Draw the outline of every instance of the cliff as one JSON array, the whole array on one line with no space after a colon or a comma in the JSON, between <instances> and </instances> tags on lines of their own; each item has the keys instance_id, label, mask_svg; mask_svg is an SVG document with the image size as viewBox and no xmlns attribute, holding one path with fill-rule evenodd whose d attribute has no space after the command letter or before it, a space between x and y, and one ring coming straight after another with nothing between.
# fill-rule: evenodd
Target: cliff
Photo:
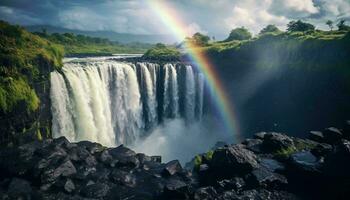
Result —
<instances>
[{"instance_id":1,"label":"cliff","mask_svg":"<svg viewBox=\"0 0 350 200\"><path fill-rule=\"evenodd\" d=\"M49 94L49 75L52 70L60 68L62 64L63 51L61 47L26 31L21 27L9 25L9 24L0 20L0 130L1 134L0 139L0 145L6 145L19 143L26 138L36 138L40 139L52 136L51 135L50 99Z\"/></svg>"}]
</instances>

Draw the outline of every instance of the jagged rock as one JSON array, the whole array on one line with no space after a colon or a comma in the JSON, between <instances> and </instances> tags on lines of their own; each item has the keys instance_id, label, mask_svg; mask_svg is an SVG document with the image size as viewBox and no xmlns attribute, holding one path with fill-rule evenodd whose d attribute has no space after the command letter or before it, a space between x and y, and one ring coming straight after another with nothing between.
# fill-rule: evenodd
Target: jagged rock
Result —
<instances>
[{"instance_id":1,"label":"jagged rock","mask_svg":"<svg viewBox=\"0 0 350 200\"><path fill-rule=\"evenodd\" d=\"M328 128L327 127L323 133L324 137L324 141L327 143L332 144L334 144L338 142L342 139L342 134L340 130L336 128L332 127Z\"/></svg>"},{"instance_id":2,"label":"jagged rock","mask_svg":"<svg viewBox=\"0 0 350 200\"><path fill-rule=\"evenodd\" d=\"M261 190L247 190L245 191L241 194L236 194L235 192L231 191L227 191L225 192L216 199L221 200L263 200L267 199L272 200L282 200L280 199L287 200L296 200L299 198L298 197L292 194L285 191L273 191L275 190L270 191L263 189L259 189Z\"/></svg>"},{"instance_id":3,"label":"jagged rock","mask_svg":"<svg viewBox=\"0 0 350 200\"><path fill-rule=\"evenodd\" d=\"M75 186L72 180L70 179L68 179L65 184L64 187L65 191L69 193L73 192L75 190Z\"/></svg>"},{"instance_id":4,"label":"jagged rock","mask_svg":"<svg viewBox=\"0 0 350 200\"><path fill-rule=\"evenodd\" d=\"M309 151L303 151L294 153L290 156L290 160L291 164L303 171L308 172L318 172L320 167L320 163L319 163L317 158Z\"/></svg>"},{"instance_id":5,"label":"jagged rock","mask_svg":"<svg viewBox=\"0 0 350 200\"><path fill-rule=\"evenodd\" d=\"M318 143L311 151L312 154L318 157L324 156L331 152L333 147L331 145L324 143Z\"/></svg>"},{"instance_id":6,"label":"jagged rock","mask_svg":"<svg viewBox=\"0 0 350 200\"><path fill-rule=\"evenodd\" d=\"M264 139L262 145L263 148L266 152L271 153L272 153L285 149L295 148L293 140L289 137L283 134L272 132L271 133L267 133L264 135Z\"/></svg>"},{"instance_id":7,"label":"jagged rock","mask_svg":"<svg viewBox=\"0 0 350 200\"><path fill-rule=\"evenodd\" d=\"M13 199L31 199L32 191L32 189L29 182L25 180L17 178L13 178L10 183L8 189L8 193L12 200Z\"/></svg>"},{"instance_id":8,"label":"jagged rock","mask_svg":"<svg viewBox=\"0 0 350 200\"><path fill-rule=\"evenodd\" d=\"M225 191L230 190L234 190L236 192L240 192L243 188L245 186L245 182L243 178L237 177L235 177L231 179L226 179L218 181L217 183L217 187Z\"/></svg>"},{"instance_id":9,"label":"jagged rock","mask_svg":"<svg viewBox=\"0 0 350 200\"><path fill-rule=\"evenodd\" d=\"M247 176L247 183L249 183L249 186L252 187L258 188L259 187L270 189L281 189L285 187L288 183L287 179L282 175L273 172L269 170L264 167L258 167L260 168L254 170L249 174Z\"/></svg>"},{"instance_id":10,"label":"jagged rock","mask_svg":"<svg viewBox=\"0 0 350 200\"><path fill-rule=\"evenodd\" d=\"M233 145L233 146L222 148L215 150L211 161L210 164L215 169L217 173L226 177L228 177L234 174L245 174L249 172L258 166L257 159L256 155L251 151L246 149L245 149L243 145Z\"/></svg>"},{"instance_id":11,"label":"jagged rock","mask_svg":"<svg viewBox=\"0 0 350 200\"><path fill-rule=\"evenodd\" d=\"M259 139L263 140L265 136L267 133L265 132L257 132L259 133L255 133L253 137L255 139Z\"/></svg>"},{"instance_id":12,"label":"jagged rock","mask_svg":"<svg viewBox=\"0 0 350 200\"><path fill-rule=\"evenodd\" d=\"M195 191L194 198L196 200L212 200L216 199L217 195L217 194L214 188L212 187L206 187L202 188L199 188L199 189Z\"/></svg>"},{"instance_id":13,"label":"jagged rock","mask_svg":"<svg viewBox=\"0 0 350 200\"><path fill-rule=\"evenodd\" d=\"M100 144L88 141L81 141L77 143L78 146L83 147L88 151L89 151L90 154L93 154L101 152L106 148L104 147Z\"/></svg>"},{"instance_id":14,"label":"jagged rock","mask_svg":"<svg viewBox=\"0 0 350 200\"><path fill-rule=\"evenodd\" d=\"M182 171L182 167L178 160L174 160L169 162L165 165L165 167L163 171L163 175L168 176L169 176L173 175Z\"/></svg>"},{"instance_id":15,"label":"jagged rock","mask_svg":"<svg viewBox=\"0 0 350 200\"><path fill-rule=\"evenodd\" d=\"M260 165L265 168L272 172L277 172L284 171L285 169L285 165L280 162L276 160L268 158L262 158L260 161Z\"/></svg>"},{"instance_id":16,"label":"jagged rock","mask_svg":"<svg viewBox=\"0 0 350 200\"><path fill-rule=\"evenodd\" d=\"M199 173L203 172L208 170L209 168L208 164L201 164L199 167L198 172L199 170Z\"/></svg>"},{"instance_id":17,"label":"jagged rock","mask_svg":"<svg viewBox=\"0 0 350 200\"><path fill-rule=\"evenodd\" d=\"M171 178L167 180L164 188L163 197L167 199L187 199L189 198L189 194L190 192L187 184L181 180L180 180L177 178Z\"/></svg>"},{"instance_id":18,"label":"jagged rock","mask_svg":"<svg viewBox=\"0 0 350 200\"><path fill-rule=\"evenodd\" d=\"M310 131L309 136L310 139L315 141L318 142L324 142L324 136L322 132L318 131Z\"/></svg>"},{"instance_id":19,"label":"jagged rock","mask_svg":"<svg viewBox=\"0 0 350 200\"><path fill-rule=\"evenodd\" d=\"M350 178L350 142L346 140L342 140L338 145L336 145L332 152L325 157L324 164L324 173L329 176L335 177L346 178Z\"/></svg>"},{"instance_id":20,"label":"jagged rock","mask_svg":"<svg viewBox=\"0 0 350 200\"><path fill-rule=\"evenodd\" d=\"M260 139L247 139L241 143L247 146L246 147L246 148L254 152L255 153L261 153L261 149L262 143L263 141Z\"/></svg>"},{"instance_id":21,"label":"jagged rock","mask_svg":"<svg viewBox=\"0 0 350 200\"><path fill-rule=\"evenodd\" d=\"M77 171L75 167L71 161L69 160L68 160L64 162L56 168L52 168L46 169L43 173L41 177L42 183L51 183L56 181L58 177L62 176L64 177L68 177L72 175L77 173Z\"/></svg>"},{"instance_id":22,"label":"jagged rock","mask_svg":"<svg viewBox=\"0 0 350 200\"><path fill-rule=\"evenodd\" d=\"M130 187L134 187L136 183L136 179L135 179L134 175L133 175L129 173L118 169L114 169L111 174L110 176L113 181L121 185L124 185Z\"/></svg>"},{"instance_id":23,"label":"jagged rock","mask_svg":"<svg viewBox=\"0 0 350 200\"><path fill-rule=\"evenodd\" d=\"M100 198L104 197L108 194L109 190L110 189L108 185L103 183L95 183L88 185L83 188L82 189L80 192L82 196L92 198Z\"/></svg>"}]
</instances>

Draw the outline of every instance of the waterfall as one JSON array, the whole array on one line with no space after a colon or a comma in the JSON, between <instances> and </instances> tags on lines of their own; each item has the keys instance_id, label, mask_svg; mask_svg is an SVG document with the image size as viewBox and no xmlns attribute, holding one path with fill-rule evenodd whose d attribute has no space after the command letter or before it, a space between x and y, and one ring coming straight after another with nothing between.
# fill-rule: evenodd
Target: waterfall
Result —
<instances>
[{"instance_id":1,"label":"waterfall","mask_svg":"<svg viewBox=\"0 0 350 200\"><path fill-rule=\"evenodd\" d=\"M203 97L204 77L190 66L177 66L169 63L162 66L154 63L139 63L135 64L106 60L83 62L67 62L60 72L56 71L51 73L51 91L52 128L54 137L65 136L71 141L87 140L97 142L107 146L115 146L121 144L130 144L147 135L147 131L155 127L161 122L159 118L172 119L181 117L179 101L185 102L181 109L185 110L185 121L192 122L200 120L203 114ZM184 79L184 91L180 91L178 76L184 76L178 71L183 67L186 71ZM180 99L179 92L186 95Z\"/></svg>"},{"instance_id":2,"label":"waterfall","mask_svg":"<svg viewBox=\"0 0 350 200\"><path fill-rule=\"evenodd\" d=\"M174 118L178 116L178 112L179 108L178 101L179 97L178 96L178 92L177 73L175 67L171 64L166 64L164 67L164 91L163 95L164 97L163 112L163 116L166 118Z\"/></svg>"},{"instance_id":3,"label":"waterfall","mask_svg":"<svg viewBox=\"0 0 350 200\"><path fill-rule=\"evenodd\" d=\"M185 89L185 113L186 119L190 122L192 122L195 118L195 99L196 95L195 84L195 80L192 68L191 66L186 66L186 71L185 78L186 76Z\"/></svg>"}]
</instances>

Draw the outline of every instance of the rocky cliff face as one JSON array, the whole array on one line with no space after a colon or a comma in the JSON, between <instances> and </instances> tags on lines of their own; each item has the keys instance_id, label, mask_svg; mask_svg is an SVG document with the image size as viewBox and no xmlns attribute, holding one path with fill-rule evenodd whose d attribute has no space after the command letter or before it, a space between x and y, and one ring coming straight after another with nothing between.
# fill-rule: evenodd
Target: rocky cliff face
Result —
<instances>
[{"instance_id":1,"label":"rocky cliff face","mask_svg":"<svg viewBox=\"0 0 350 200\"><path fill-rule=\"evenodd\" d=\"M184 170L176 159L167 163L161 163L159 157L149 156L135 152L123 146L112 148L106 148L99 144L85 141L77 143L70 143L64 137L25 144L18 147L0 149L0 199L156 199L193 199L197 200L226 199L329 199L348 199L349 195L350 167L350 121L342 129L328 128L321 132L312 132L309 139L294 138L280 133L257 133L253 139L248 139L240 144L226 145L214 150L211 157L203 156L193 171Z\"/></svg>"}]
</instances>

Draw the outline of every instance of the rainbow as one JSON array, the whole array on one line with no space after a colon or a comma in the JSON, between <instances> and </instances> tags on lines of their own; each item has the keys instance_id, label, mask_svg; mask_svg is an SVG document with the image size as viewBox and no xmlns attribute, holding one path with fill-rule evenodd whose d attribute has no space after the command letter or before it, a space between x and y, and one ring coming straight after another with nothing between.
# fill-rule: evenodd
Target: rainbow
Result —
<instances>
[{"instance_id":1,"label":"rainbow","mask_svg":"<svg viewBox=\"0 0 350 200\"><path fill-rule=\"evenodd\" d=\"M199 68L206 78L209 88L216 103L217 108L221 116L224 121L224 124L228 132L233 134L236 140L241 140L240 136L239 129L234 113L234 108L229 98L223 85L220 80L218 75L215 71L215 68L206 55L202 52L196 48L195 44L187 43L186 41L186 48L188 52L190 58ZM177 13L171 7L166 4L167 1L159 0L147 0L149 6L157 15L162 21L171 31L178 40L181 41L188 36L186 32L186 27L177 15Z\"/></svg>"}]
</instances>

